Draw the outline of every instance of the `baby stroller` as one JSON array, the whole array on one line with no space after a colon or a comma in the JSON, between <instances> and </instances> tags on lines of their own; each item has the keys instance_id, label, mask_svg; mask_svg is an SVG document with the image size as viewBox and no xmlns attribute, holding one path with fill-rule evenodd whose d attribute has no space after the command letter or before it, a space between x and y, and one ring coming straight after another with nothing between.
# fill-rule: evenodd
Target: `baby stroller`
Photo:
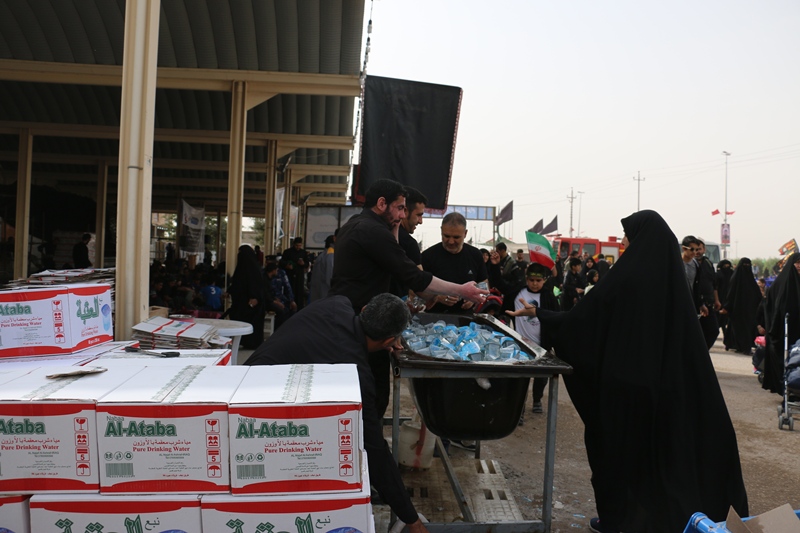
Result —
<instances>
[{"instance_id":1,"label":"baby stroller","mask_svg":"<svg viewBox=\"0 0 800 533\"><path fill-rule=\"evenodd\" d=\"M788 426L790 431L793 431L794 425L793 414L800 414L800 401L791 401L800 396L800 339L790 348L788 344L788 328L789 314L787 313L785 317L785 334L784 341L785 357L784 380L784 390L783 399L777 410L778 414L779 429L783 429L784 426Z\"/></svg>"}]
</instances>

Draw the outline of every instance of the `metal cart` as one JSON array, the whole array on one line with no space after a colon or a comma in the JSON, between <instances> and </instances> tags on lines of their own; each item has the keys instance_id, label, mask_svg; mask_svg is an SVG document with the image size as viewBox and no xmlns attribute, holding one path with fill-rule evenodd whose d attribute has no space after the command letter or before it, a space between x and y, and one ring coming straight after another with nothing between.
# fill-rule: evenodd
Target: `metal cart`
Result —
<instances>
[{"instance_id":1,"label":"metal cart","mask_svg":"<svg viewBox=\"0 0 800 533\"><path fill-rule=\"evenodd\" d=\"M465 522L444 524L430 523L425 525L430 532L467 533L489 532L498 533L550 533L552 514L557 404L560 375L571 373L572 368L551 353L544 354L542 349L525 343L517 334L498 321L485 315L477 315L469 318L500 330L516 339L524 351L539 354L536 361L515 364L503 363L496 364L462 362L439 360L405 351L392 356L394 384L392 415L392 453L397 460L400 423L400 380L405 377L413 380L443 378L447 379L504 378L550 378L548 398L543 484L543 500L542 519L518 522L477 522L454 471L447 454L440 447L439 454L449 481ZM514 429L517 425L519 410L515 419L511 421ZM424 422L426 415L423 408L420 412ZM437 447L442 443L437 438ZM431 319L443 317L435 315ZM447 317L451 320L458 317Z\"/></svg>"},{"instance_id":2,"label":"metal cart","mask_svg":"<svg viewBox=\"0 0 800 533\"><path fill-rule=\"evenodd\" d=\"M790 431L794 431L794 423L793 414L800 414L800 404L797 402L789 402L790 392L788 386L788 382L790 351L788 332L789 312L784 317L784 347L783 392L783 398L781 404L777 407L779 429L783 429L787 425Z\"/></svg>"}]
</instances>

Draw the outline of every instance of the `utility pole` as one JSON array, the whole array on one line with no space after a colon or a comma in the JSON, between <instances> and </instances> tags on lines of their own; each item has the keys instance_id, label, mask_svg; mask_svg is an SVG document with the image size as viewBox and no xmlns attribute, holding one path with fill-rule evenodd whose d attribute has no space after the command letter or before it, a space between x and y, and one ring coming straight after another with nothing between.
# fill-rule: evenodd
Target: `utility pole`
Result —
<instances>
[{"instance_id":1,"label":"utility pole","mask_svg":"<svg viewBox=\"0 0 800 533\"><path fill-rule=\"evenodd\" d=\"M573 237L573 206L574 200L576 197L573 192L573 188L571 188L571 192L569 196L567 196L568 199L570 203L570 230L569 234L570 238Z\"/></svg>"},{"instance_id":2,"label":"utility pole","mask_svg":"<svg viewBox=\"0 0 800 533\"><path fill-rule=\"evenodd\" d=\"M637 182L637 212L640 211L640 192L641 182L646 180L640 176L640 171L637 171L637 177L633 177L633 180Z\"/></svg>"},{"instance_id":3,"label":"utility pole","mask_svg":"<svg viewBox=\"0 0 800 533\"><path fill-rule=\"evenodd\" d=\"M728 194L728 158L731 154L726 151L721 152L725 157L725 184L724 213L724 219L723 223L727 228L728 204L727 206ZM728 258L728 250L729 244L723 243L723 258L726 259Z\"/></svg>"},{"instance_id":4,"label":"utility pole","mask_svg":"<svg viewBox=\"0 0 800 533\"><path fill-rule=\"evenodd\" d=\"M579 200L579 214L578 218L577 235L580 239L581 233L581 223L582 201L582 196L584 193L584 191L577 191L577 194L580 195Z\"/></svg>"}]
</instances>

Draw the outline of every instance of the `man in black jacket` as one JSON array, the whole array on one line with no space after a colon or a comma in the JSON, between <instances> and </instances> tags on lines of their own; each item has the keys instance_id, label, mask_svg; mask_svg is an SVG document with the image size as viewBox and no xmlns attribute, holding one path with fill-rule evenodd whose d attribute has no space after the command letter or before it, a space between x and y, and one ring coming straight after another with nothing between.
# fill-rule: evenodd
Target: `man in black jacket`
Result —
<instances>
[{"instance_id":1,"label":"man in black jacket","mask_svg":"<svg viewBox=\"0 0 800 533\"><path fill-rule=\"evenodd\" d=\"M719 324L716 313L721 307L717 290L717 280L714 268L709 258L705 256L705 244L701 239L697 239L696 259L699 265L698 280L698 287L703 302L709 310L707 315L700 318L700 323L706 343L709 349L713 346L719 334Z\"/></svg>"},{"instance_id":2,"label":"man in black jacket","mask_svg":"<svg viewBox=\"0 0 800 533\"><path fill-rule=\"evenodd\" d=\"M404 302L391 294L380 294L371 299L357 317L349 300L343 296L333 296L313 302L287 322L253 353L244 365L311 364L356 364L358 373L361 394L364 429L364 446L367 453L370 481L381 497L402 521L410 525L410 531L417 533L426 532L406 491L397 466L383 436L381 418L376 410L375 383L368 361L372 353L396 347L400 334L410 320L410 314Z\"/></svg>"}]
</instances>

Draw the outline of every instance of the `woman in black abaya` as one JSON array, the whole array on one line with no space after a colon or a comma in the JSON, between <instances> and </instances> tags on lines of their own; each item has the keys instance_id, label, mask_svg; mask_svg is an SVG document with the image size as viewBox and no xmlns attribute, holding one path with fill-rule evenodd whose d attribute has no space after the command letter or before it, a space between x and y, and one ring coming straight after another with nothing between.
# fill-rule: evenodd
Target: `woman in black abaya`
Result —
<instances>
[{"instance_id":1,"label":"woman in black abaya","mask_svg":"<svg viewBox=\"0 0 800 533\"><path fill-rule=\"evenodd\" d=\"M727 259L723 259L717 264L716 283L718 294L718 298L722 305L726 301L730 284L730 281L734 271L732 267L732 263ZM723 333L723 341L726 348L730 345L729 341L728 318L726 313L718 312L718 321Z\"/></svg>"},{"instance_id":2,"label":"woman in black abaya","mask_svg":"<svg viewBox=\"0 0 800 533\"><path fill-rule=\"evenodd\" d=\"M590 520L591 529L602 532L681 532L694 512L703 512L716 521L724 520L731 504L740 516L749 515L734 429L699 325L676 242L676 238L663 219L654 211L641 211L622 220L628 243L624 253L600 283L568 313L552 313L528 309L529 314L538 314L543 326L557 327L555 354L572 365L575 373L564 377L570 397L585 425L585 441L599 518Z\"/></svg>"},{"instance_id":3,"label":"woman in black abaya","mask_svg":"<svg viewBox=\"0 0 800 533\"><path fill-rule=\"evenodd\" d=\"M739 262L731 279L727 298L723 299L723 309L728 318L728 333L725 337L725 349L732 349L740 353L750 354L757 334L757 311L762 298L761 292L754 278L752 270L752 264L749 258L742 258Z\"/></svg>"},{"instance_id":4,"label":"woman in black abaya","mask_svg":"<svg viewBox=\"0 0 800 533\"><path fill-rule=\"evenodd\" d=\"M250 323L253 327L253 333L241 338L241 348L250 349L257 349L263 341L263 335L265 315L265 287L260 268L258 264L254 250L248 245L241 245L238 251L237 263L228 292L231 296L232 302L230 315L231 319Z\"/></svg>"},{"instance_id":5,"label":"woman in black abaya","mask_svg":"<svg viewBox=\"0 0 800 533\"><path fill-rule=\"evenodd\" d=\"M787 258L783 267L775 280L767 291L765 304L766 334L766 356L764 361L763 388L778 394L783 394L784 358L784 320L788 312L788 338L790 347L800 338L800 253L795 253Z\"/></svg>"}]
</instances>

